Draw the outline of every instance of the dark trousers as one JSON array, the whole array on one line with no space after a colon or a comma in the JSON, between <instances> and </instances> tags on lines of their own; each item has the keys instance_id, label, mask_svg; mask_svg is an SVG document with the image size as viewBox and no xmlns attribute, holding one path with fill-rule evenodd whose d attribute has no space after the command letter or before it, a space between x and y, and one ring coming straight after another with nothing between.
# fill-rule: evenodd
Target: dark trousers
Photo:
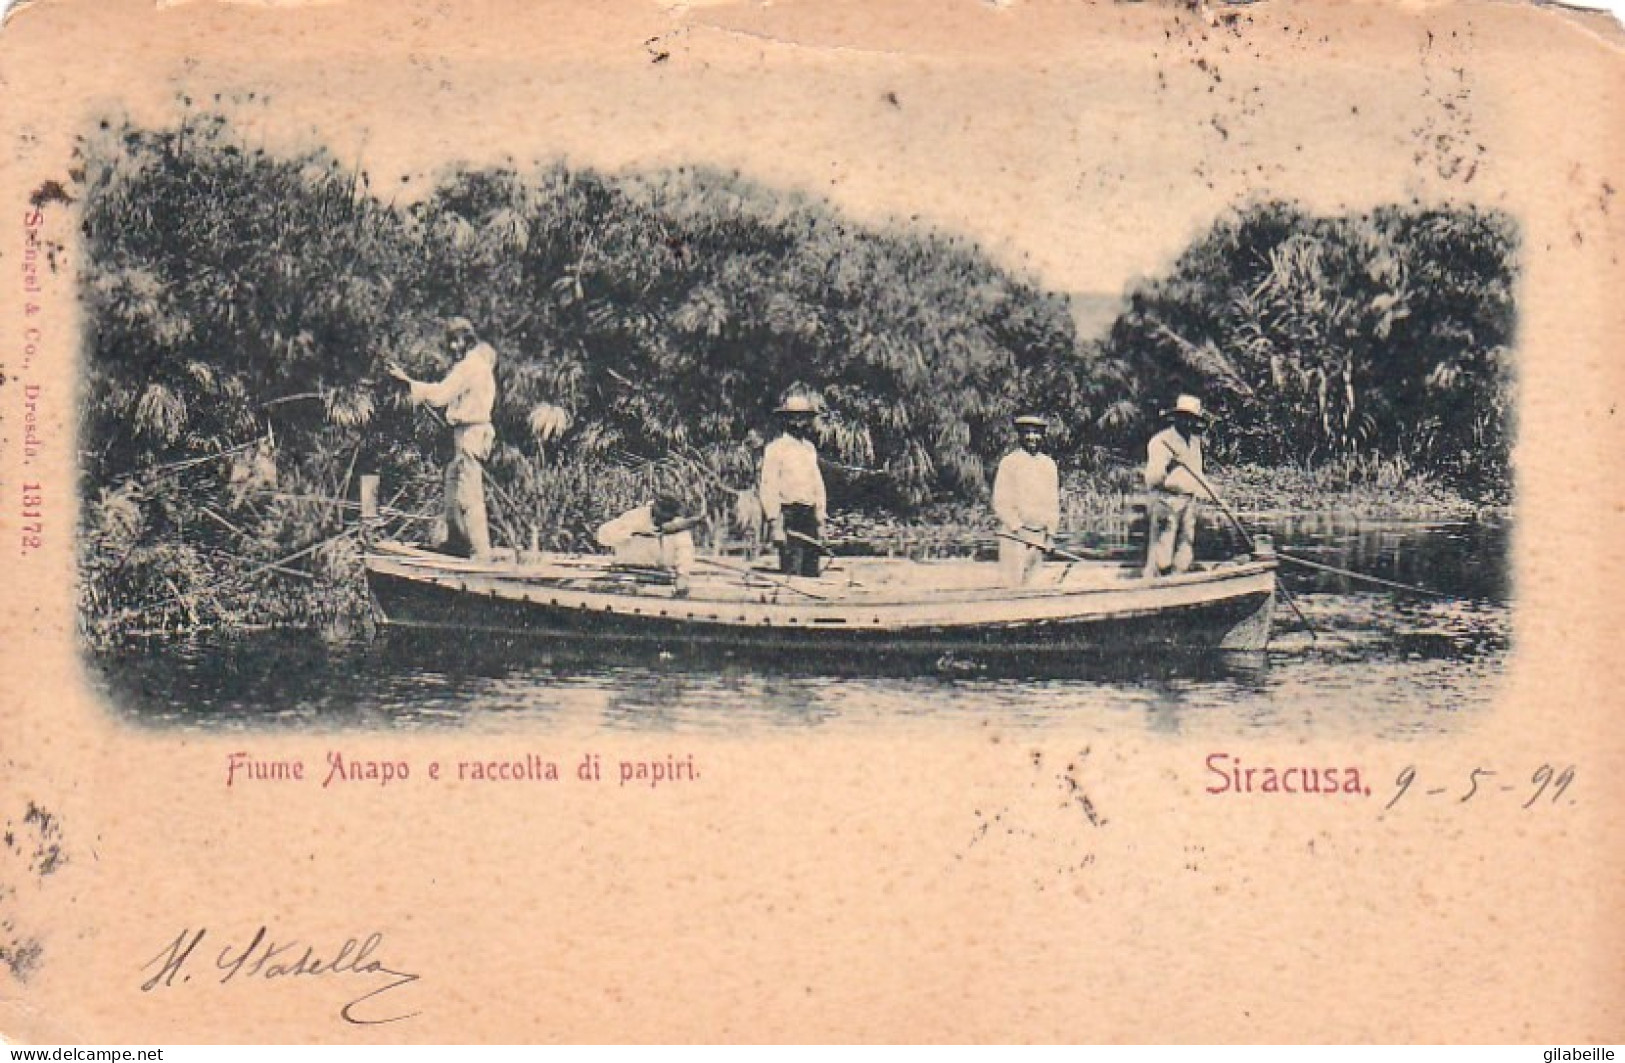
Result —
<instances>
[{"instance_id":1,"label":"dark trousers","mask_svg":"<svg viewBox=\"0 0 1625 1063\"><path fill-rule=\"evenodd\" d=\"M787 575L819 576L820 553L815 543L820 541L820 529L815 506L804 504L786 503L781 508L781 517L785 538L779 547L781 572ZM791 533L798 533L813 541L808 542Z\"/></svg>"}]
</instances>

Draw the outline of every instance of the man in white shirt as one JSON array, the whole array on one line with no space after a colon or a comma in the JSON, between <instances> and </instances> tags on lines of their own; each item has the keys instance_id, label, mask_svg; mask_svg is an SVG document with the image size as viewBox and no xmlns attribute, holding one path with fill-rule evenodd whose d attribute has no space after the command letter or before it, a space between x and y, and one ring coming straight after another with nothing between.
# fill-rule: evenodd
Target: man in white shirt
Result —
<instances>
[{"instance_id":1,"label":"man in white shirt","mask_svg":"<svg viewBox=\"0 0 1625 1063\"><path fill-rule=\"evenodd\" d=\"M1147 578L1186 572L1192 565L1200 496L1206 494L1196 476L1203 474L1203 440L1210 417L1203 409L1200 399L1191 395L1179 395L1173 408L1162 412L1170 424L1149 441L1144 479L1150 494L1148 506L1148 555L1143 574Z\"/></svg>"},{"instance_id":2,"label":"man in white shirt","mask_svg":"<svg viewBox=\"0 0 1625 1063\"><path fill-rule=\"evenodd\" d=\"M995 476L992 505L1002 531L999 541L999 560L1003 582L1008 586L1020 586L1031 582L1054 539L1060 520L1059 479L1056 463L1042 449L1048 425L1043 417L1024 413L1013 420L1021 445L1002 459Z\"/></svg>"},{"instance_id":3,"label":"man in white shirt","mask_svg":"<svg viewBox=\"0 0 1625 1063\"><path fill-rule=\"evenodd\" d=\"M480 341L470 320L458 316L446 324L447 343L453 355L461 357L441 382L418 382L393 363L388 368L389 373L409 386L411 401L443 409L453 432L454 454L445 471L444 483L447 536L441 551L468 558L489 555L491 548L483 486L483 462L490 454L496 437L490 420L496 396L495 366L498 354L489 344Z\"/></svg>"},{"instance_id":4,"label":"man in white shirt","mask_svg":"<svg viewBox=\"0 0 1625 1063\"><path fill-rule=\"evenodd\" d=\"M821 532L827 509L825 488L812 435L817 412L811 400L802 394L788 397L775 412L781 417L785 430L765 448L758 491L763 513L780 554L780 571L787 575L818 576L822 549Z\"/></svg>"},{"instance_id":5,"label":"man in white shirt","mask_svg":"<svg viewBox=\"0 0 1625 1063\"><path fill-rule=\"evenodd\" d=\"M673 497L663 495L648 503L637 507L602 525L595 536L600 545L612 550L616 560L627 564L667 569L675 575L675 592L678 597L687 596L689 589L689 575L694 565L695 547L691 531L695 521L683 514L681 503Z\"/></svg>"}]
</instances>

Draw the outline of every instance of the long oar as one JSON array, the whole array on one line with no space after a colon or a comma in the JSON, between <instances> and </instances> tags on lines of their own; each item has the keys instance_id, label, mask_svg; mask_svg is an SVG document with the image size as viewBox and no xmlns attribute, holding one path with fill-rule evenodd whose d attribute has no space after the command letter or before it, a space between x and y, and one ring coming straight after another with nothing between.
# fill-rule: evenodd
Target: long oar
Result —
<instances>
[{"instance_id":1,"label":"long oar","mask_svg":"<svg viewBox=\"0 0 1625 1063\"><path fill-rule=\"evenodd\" d=\"M1183 469L1190 474L1203 489L1216 506L1224 513L1246 543L1253 544L1254 538L1229 506L1224 502L1202 474L1193 469L1176 455L1171 454L1173 464ZM1276 584L1285 600L1310 634L1312 641L1318 641L1318 634L1283 583L1277 579Z\"/></svg>"},{"instance_id":2,"label":"long oar","mask_svg":"<svg viewBox=\"0 0 1625 1063\"><path fill-rule=\"evenodd\" d=\"M1392 589L1445 600L1457 600L1458 596L1413 585L1377 577L1311 560L1288 552L1277 550L1276 554L1280 559L1309 569L1326 572ZM1173 461L1192 475L1244 536L1250 537L1236 516L1214 492L1203 476L1193 470L1176 456Z\"/></svg>"},{"instance_id":3,"label":"long oar","mask_svg":"<svg viewBox=\"0 0 1625 1063\"><path fill-rule=\"evenodd\" d=\"M1446 600L1458 600L1458 596L1417 586L1373 576L1314 561L1292 554L1277 551L1277 556L1284 560L1307 568L1414 594Z\"/></svg>"},{"instance_id":4,"label":"long oar","mask_svg":"<svg viewBox=\"0 0 1625 1063\"><path fill-rule=\"evenodd\" d=\"M734 565L711 558L697 556L694 561L745 576L748 584L748 579L757 578L768 583L820 601L828 600L827 596L815 593L796 586L785 580L775 578L769 575L744 566Z\"/></svg>"},{"instance_id":5,"label":"long oar","mask_svg":"<svg viewBox=\"0 0 1625 1063\"><path fill-rule=\"evenodd\" d=\"M836 556L833 551L820 541L797 531L787 529L785 532L786 536L799 540L825 556L832 557Z\"/></svg>"},{"instance_id":6,"label":"long oar","mask_svg":"<svg viewBox=\"0 0 1625 1063\"><path fill-rule=\"evenodd\" d=\"M1015 534L1002 531L996 531L997 537L1009 540L1072 562L1088 562L1098 560L1121 560L1117 557L1102 554L1092 558L1087 557L1052 546L1046 546Z\"/></svg>"},{"instance_id":7,"label":"long oar","mask_svg":"<svg viewBox=\"0 0 1625 1063\"><path fill-rule=\"evenodd\" d=\"M848 586L862 587L866 585L855 579L850 571L839 564L838 555L824 543L802 533L791 530L786 530L786 536L795 538L816 550L822 555L830 559L830 564L823 570L827 572L846 571L848 578Z\"/></svg>"}]
</instances>

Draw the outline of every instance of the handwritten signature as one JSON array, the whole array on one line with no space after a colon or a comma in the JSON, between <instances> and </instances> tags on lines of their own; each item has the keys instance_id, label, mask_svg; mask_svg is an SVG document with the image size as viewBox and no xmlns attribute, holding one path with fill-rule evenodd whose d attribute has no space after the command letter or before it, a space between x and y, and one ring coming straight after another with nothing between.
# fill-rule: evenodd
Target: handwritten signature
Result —
<instances>
[{"instance_id":1,"label":"handwritten signature","mask_svg":"<svg viewBox=\"0 0 1625 1063\"><path fill-rule=\"evenodd\" d=\"M304 977L353 977L377 979L383 982L340 1008L340 1017L356 1025L378 1025L411 1019L420 1013L388 1014L399 1007L394 1000L379 999L419 980L419 975L394 968L378 955L383 946L383 934L375 932L362 939L350 938L325 958L316 948L293 940L279 943L273 939L268 928L262 925L244 947L226 943L215 958L214 969L219 973L218 984ZM204 967L204 960L192 961L209 932L206 927L193 931L189 928L183 930L140 970L158 969L140 987L143 993L191 981L189 966Z\"/></svg>"}]
</instances>

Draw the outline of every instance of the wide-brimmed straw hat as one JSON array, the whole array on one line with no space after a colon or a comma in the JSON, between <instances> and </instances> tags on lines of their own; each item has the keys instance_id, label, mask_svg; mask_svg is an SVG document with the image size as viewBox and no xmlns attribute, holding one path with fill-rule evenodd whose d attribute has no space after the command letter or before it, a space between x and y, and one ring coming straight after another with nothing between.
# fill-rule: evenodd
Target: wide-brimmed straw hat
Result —
<instances>
[{"instance_id":1,"label":"wide-brimmed straw hat","mask_svg":"<svg viewBox=\"0 0 1625 1063\"><path fill-rule=\"evenodd\" d=\"M1020 414L1013 417L1012 422L1016 429L1031 428L1043 431L1048 429L1049 425L1048 421L1044 416L1033 414Z\"/></svg>"},{"instance_id":2,"label":"wide-brimmed straw hat","mask_svg":"<svg viewBox=\"0 0 1625 1063\"><path fill-rule=\"evenodd\" d=\"M811 399L804 395L796 394L788 397L776 408L775 413L786 416L815 416L817 411Z\"/></svg>"},{"instance_id":3,"label":"wide-brimmed straw hat","mask_svg":"<svg viewBox=\"0 0 1625 1063\"><path fill-rule=\"evenodd\" d=\"M1183 416L1207 422L1211 422L1214 418L1212 414L1204 411L1202 403L1198 397L1186 394L1178 395L1174 406L1163 411L1163 417Z\"/></svg>"}]
</instances>

